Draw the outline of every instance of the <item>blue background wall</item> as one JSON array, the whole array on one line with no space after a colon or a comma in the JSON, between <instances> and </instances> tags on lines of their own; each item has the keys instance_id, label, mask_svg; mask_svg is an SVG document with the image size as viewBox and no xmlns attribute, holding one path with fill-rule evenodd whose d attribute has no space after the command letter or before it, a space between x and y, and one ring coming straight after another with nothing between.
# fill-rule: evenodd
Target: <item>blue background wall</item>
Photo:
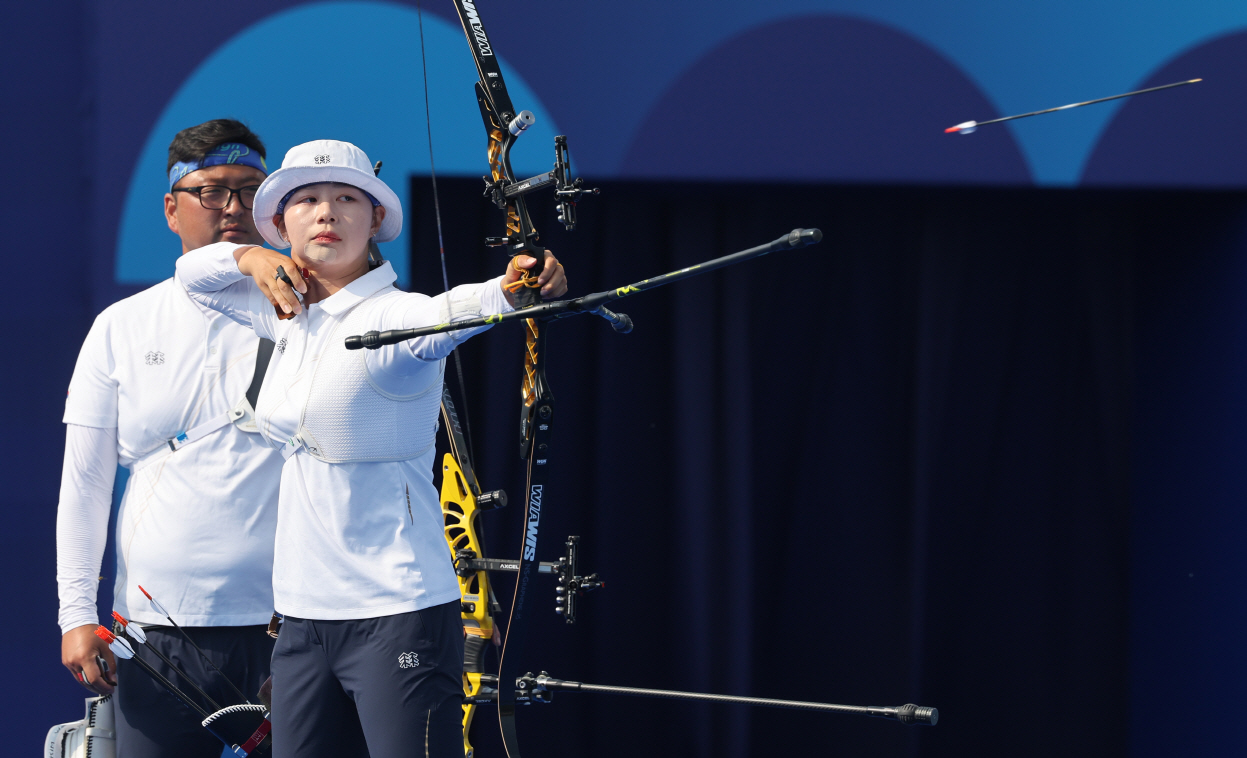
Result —
<instances>
[{"instance_id":1,"label":"blue background wall","mask_svg":"<svg viewBox=\"0 0 1247 758\"><path fill-rule=\"evenodd\" d=\"M1243 186L1247 163L1232 150L1247 121L1247 109L1236 96L1244 67L1236 33L1247 23L1247 11L1232 2L1182 9L1163 3L1046 4L1042 12L978 0L941 4L937 14L917 6L786 0L774 3L670 4L645 2L583 8L558 4L487 7L488 21L518 105L538 114L538 127L517 148L516 170L533 174L549 166L551 134L568 133L578 169L589 176L608 177L1073 186ZM100 271L101 284L152 282L164 277L159 251L166 232L158 217L146 212L160 190L164 149L178 128L225 112L244 117L274 145L275 163L286 146L329 133L356 141L396 173L427 170L419 21L411 2L258 3L200 10L169 4L103 1L89 5L96 142L91 166L98 175L127 177L126 190L98 204L95 222L115 267ZM451 5L429 4L425 33L436 160L447 175L478 175L479 157L470 84L474 70ZM944 127L1195 77L1208 81L1187 90L986 129L969 136L943 134ZM315 66L315 89L342 102L343 110L302 108L299 89L277 86L305 66Z\"/></svg>"},{"instance_id":2,"label":"blue background wall","mask_svg":"<svg viewBox=\"0 0 1247 758\"><path fill-rule=\"evenodd\" d=\"M536 111L540 124L517 151L517 170L536 173L550 164L550 134L568 134L577 171L597 179L906 187L1057 188L1085 197L1126 189L1181 189L1199 206L1202 190L1247 188L1247 106L1240 96L1247 84L1247 5L1230 2L1051 2L1040 5L967 0L934 4L804 0L757 2L502 3L495 0L481 8L518 105ZM10 213L9 293L4 299L7 407L4 440L6 606L22 616L31 651L15 664L19 686L5 690L4 731L26 746L50 723L75 715L77 692L57 664L52 532L62 442L61 401L80 341L95 314L110 302L169 275L177 246L159 218L163 146L183 126L223 114L245 118L266 137L274 165L288 146L316 135L354 140L385 166L394 185L428 169L418 20L412 3L187 3L81 0L10 9L10 39L3 51L6 160L0 198ZM1236 205L1219 214L1174 216L1166 232L1173 258L1143 256L1132 280L1134 411L1131 608L1133 746L1139 755L1194 737L1198 717L1171 718L1178 700L1241 704L1247 665L1235 645L1245 622L1241 467L1243 406L1236 391L1241 370L1244 239ZM445 175L479 176L483 165L471 88L475 75L450 4L430 3L423 14L435 159ZM943 127L1194 77L1207 79L1192 87L989 128L968 136L944 135ZM345 106L331 119L303 110L300 77ZM1199 725L1210 753L1234 743L1226 731ZM412 239L403 239L388 254L402 265Z\"/></svg>"}]
</instances>

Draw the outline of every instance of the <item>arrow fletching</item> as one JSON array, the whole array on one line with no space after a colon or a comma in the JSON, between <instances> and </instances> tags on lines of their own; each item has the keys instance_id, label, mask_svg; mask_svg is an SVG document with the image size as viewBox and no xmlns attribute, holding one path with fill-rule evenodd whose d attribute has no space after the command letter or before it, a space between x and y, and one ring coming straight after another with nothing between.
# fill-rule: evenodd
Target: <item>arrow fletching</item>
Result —
<instances>
[{"instance_id":1,"label":"arrow fletching","mask_svg":"<svg viewBox=\"0 0 1247 758\"><path fill-rule=\"evenodd\" d=\"M962 134L969 134L974 132L977 128L979 122L973 121L967 121L952 127L945 129L945 133L952 133L956 132Z\"/></svg>"},{"instance_id":2,"label":"arrow fletching","mask_svg":"<svg viewBox=\"0 0 1247 758\"><path fill-rule=\"evenodd\" d=\"M96 636L103 640L108 644L110 649L117 658L124 659L129 659L134 657L134 650L125 639L116 637L112 632L105 627L101 625L95 631Z\"/></svg>"},{"instance_id":3,"label":"arrow fletching","mask_svg":"<svg viewBox=\"0 0 1247 758\"><path fill-rule=\"evenodd\" d=\"M152 608L155 612L165 617L169 617L169 614L165 608L149 593L140 585L138 587L143 594L147 597Z\"/></svg>"},{"instance_id":4,"label":"arrow fletching","mask_svg":"<svg viewBox=\"0 0 1247 758\"><path fill-rule=\"evenodd\" d=\"M125 630L128 635L140 644L146 644L147 640L144 630L136 624L131 627L129 621L123 617L118 612L113 611L112 616Z\"/></svg>"}]
</instances>

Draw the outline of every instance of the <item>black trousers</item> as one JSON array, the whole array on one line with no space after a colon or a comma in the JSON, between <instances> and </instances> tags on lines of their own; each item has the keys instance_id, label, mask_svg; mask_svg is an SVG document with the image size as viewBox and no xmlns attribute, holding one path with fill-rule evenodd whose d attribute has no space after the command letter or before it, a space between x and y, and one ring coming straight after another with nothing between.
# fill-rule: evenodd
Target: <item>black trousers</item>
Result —
<instances>
[{"instance_id":1,"label":"black trousers","mask_svg":"<svg viewBox=\"0 0 1247 758\"><path fill-rule=\"evenodd\" d=\"M273 654L273 742L275 758L339 758L343 756L462 758L464 749L461 730L463 637L460 603L456 601L423 610L376 618L330 621L286 617Z\"/></svg>"},{"instance_id":2,"label":"black trousers","mask_svg":"<svg viewBox=\"0 0 1247 758\"><path fill-rule=\"evenodd\" d=\"M132 661L119 660L117 698L117 754L119 758L220 758L224 745L201 725L202 718L155 681ZM268 675L274 640L267 635L265 626L240 627L188 627L186 632L243 693L257 704L255 694ZM239 698L219 674L212 670L176 630L170 627L152 627L146 629L149 646L154 646L197 683L222 707L239 704ZM209 711L213 710L190 686L157 657L140 644L135 651L171 682Z\"/></svg>"}]
</instances>

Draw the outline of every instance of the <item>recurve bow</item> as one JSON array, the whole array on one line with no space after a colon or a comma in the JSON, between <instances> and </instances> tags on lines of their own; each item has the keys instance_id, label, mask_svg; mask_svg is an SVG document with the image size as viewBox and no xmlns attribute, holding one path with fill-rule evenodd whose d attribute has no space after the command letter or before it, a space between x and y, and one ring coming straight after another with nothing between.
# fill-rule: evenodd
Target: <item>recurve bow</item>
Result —
<instances>
[{"instance_id":1,"label":"recurve bow","mask_svg":"<svg viewBox=\"0 0 1247 758\"><path fill-rule=\"evenodd\" d=\"M515 112L487 31L473 0L454 0L479 74L474 88L487 137L488 174L485 195L505 214L505 236L486 238L486 245L505 247L509 256L529 255L539 262L517 282L513 292L518 308L511 313L416 329L375 332L346 338L347 349L374 348L423 335L523 319L525 338L520 451L527 464L523 537L518 560L486 559L479 513L506 505L506 493L481 491L450 393L443 389L443 415L452 452L444 456L441 494L446 536L460 582L465 639L463 728L465 757L474 756L469 734L477 703L496 702L503 744L510 758L519 758L514 711L517 702L547 702L553 690L576 690L853 713L933 725L939 717L935 709L910 705L898 707L864 707L584 684L555 679L546 674L519 674L527 611L537 573L558 575L556 609L569 624L575 621L576 595L603 585L596 576L582 577L576 573L578 537L568 537L566 555L556 563L541 563L536 560L542 510L546 503L554 399L545 375L545 339L551 321L588 312L605 319L619 332L632 331L632 320L605 307L610 301L775 252L818 243L823 235L816 229L796 229L772 242L622 287L568 300L543 302L536 281L547 254L531 221L524 196L533 191L552 186L559 206L559 219L569 231L575 227L576 200L583 194L598 194L571 177L566 137L556 136L554 170L528 179L516 179L510 164L510 151L516 140L536 121L530 111ZM485 672L485 652L498 635L493 616L498 609L488 571L513 571L518 575L496 676Z\"/></svg>"}]
</instances>

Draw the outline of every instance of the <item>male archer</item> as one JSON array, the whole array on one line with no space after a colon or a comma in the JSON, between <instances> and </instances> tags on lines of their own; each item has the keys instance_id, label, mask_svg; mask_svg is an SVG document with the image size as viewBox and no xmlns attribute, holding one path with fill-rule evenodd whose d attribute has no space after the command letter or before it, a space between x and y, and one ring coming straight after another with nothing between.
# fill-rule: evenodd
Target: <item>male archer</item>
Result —
<instances>
[{"instance_id":1,"label":"male archer","mask_svg":"<svg viewBox=\"0 0 1247 758\"><path fill-rule=\"evenodd\" d=\"M72 378L64 416L67 438L57 525L57 571L63 663L90 691L113 693L113 684L97 664L97 655L113 665L112 653L93 633L97 624L96 591L106 539L116 465L128 467L130 476L116 519L115 610L144 627L150 644L175 661L222 706L239 702L230 685L211 669L139 592L145 586L242 692L255 693L268 674L273 642L264 631L274 607L271 582L281 455L257 434L248 389L259 386L269 356L250 330L195 302L171 278L103 310L85 340ZM216 242L261 244L250 210L258 187L267 175L264 143L241 122L221 118L180 131L169 146L164 212L169 229L180 238L182 253ZM129 661L121 661L117 676L117 752L129 758L218 758L222 745L197 719ZM152 657L146 658L174 683L178 677Z\"/></svg>"}]
</instances>

